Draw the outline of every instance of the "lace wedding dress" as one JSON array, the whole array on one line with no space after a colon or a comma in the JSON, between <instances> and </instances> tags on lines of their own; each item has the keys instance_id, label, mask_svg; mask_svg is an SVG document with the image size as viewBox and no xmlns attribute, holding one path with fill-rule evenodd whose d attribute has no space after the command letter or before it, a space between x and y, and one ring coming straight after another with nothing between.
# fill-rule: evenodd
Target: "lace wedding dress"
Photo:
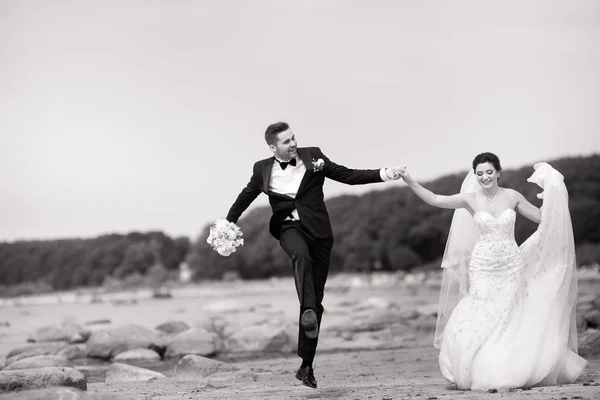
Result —
<instances>
[{"instance_id":1,"label":"lace wedding dress","mask_svg":"<svg viewBox=\"0 0 600 400\"><path fill-rule=\"evenodd\" d=\"M440 349L439 362L442 375L460 389L486 390L553 385L572 382L581 374L587 363L577 353L575 322L576 275L574 271L574 247L566 197L561 175L547 164L540 165L530 180L544 187L544 204L542 208L542 221L536 232L519 248L515 241L514 231L516 212L510 208L495 216L483 211L469 216L472 225L459 227L456 213L450 235L473 234L474 244L463 243L467 249L461 247L454 258L451 253L459 246L450 236L443 264L445 268L438 317L435 345Z\"/></svg>"}]
</instances>

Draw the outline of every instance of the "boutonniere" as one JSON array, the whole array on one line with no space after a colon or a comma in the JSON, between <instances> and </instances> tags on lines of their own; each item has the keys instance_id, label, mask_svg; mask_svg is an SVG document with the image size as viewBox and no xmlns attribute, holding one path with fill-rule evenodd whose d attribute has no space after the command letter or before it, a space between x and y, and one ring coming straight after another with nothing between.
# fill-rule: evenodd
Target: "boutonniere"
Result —
<instances>
[{"instance_id":1,"label":"boutonniere","mask_svg":"<svg viewBox=\"0 0 600 400\"><path fill-rule=\"evenodd\" d=\"M325 164L324 160L320 158L317 160L312 160L313 171L316 172L321 171L323 168Z\"/></svg>"}]
</instances>

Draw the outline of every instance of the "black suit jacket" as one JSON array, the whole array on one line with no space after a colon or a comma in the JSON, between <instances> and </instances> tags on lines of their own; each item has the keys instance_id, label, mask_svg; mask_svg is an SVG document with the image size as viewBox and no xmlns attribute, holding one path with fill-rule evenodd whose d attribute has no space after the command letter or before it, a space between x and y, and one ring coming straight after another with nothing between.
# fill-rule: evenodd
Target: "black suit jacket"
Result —
<instances>
[{"instance_id":1,"label":"black suit jacket","mask_svg":"<svg viewBox=\"0 0 600 400\"><path fill-rule=\"evenodd\" d=\"M360 170L350 169L329 160L318 147L310 147L306 148L298 148L298 154L306 168L306 172L301 182L295 198L269 191L270 179L274 156L254 163L253 173L247 186L243 189L230 209L226 218L228 221L236 223L242 214L261 192L268 194L273 213L269 226L270 233L278 240L280 236L282 223L294 209L297 209L300 220L305 228L314 238L328 238L333 237L329 215L324 201L323 186L325 178L329 178L339 182L352 185L382 182L379 169ZM322 159L325 164L322 170L314 171L312 161Z\"/></svg>"}]
</instances>

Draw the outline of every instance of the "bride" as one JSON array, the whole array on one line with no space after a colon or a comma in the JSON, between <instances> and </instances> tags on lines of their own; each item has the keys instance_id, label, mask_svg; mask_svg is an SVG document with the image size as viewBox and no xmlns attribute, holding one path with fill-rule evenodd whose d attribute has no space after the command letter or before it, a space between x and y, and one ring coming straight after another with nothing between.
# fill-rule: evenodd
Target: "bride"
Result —
<instances>
[{"instance_id":1,"label":"bride","mask_svg":"<svg viewBox=\"0 0 600 400\"><path fill-rule=\"evenodd\" d=\"M544 191L537 197L543 198L543 205L539 210L515 190L498 186L501 169L499 158L491 153L482 153L475 158L459 194L449 196L437 195L418 184L404 168L397 171L416 195L429 205L455 210L442 264L443 274L434 346L440 349L439 362L442 375L460 389L485 390L555 385L572 382L580 376L587 362L577 354L577 336L575 324L575 310L577 290L573 234L568 205L568 196L562 175L546 163L535 164L535 171L528 181L538 184ZM515 242L514 229L517 213L539 224L537 231L519 247Z\"/></svg>"}]
</instances>

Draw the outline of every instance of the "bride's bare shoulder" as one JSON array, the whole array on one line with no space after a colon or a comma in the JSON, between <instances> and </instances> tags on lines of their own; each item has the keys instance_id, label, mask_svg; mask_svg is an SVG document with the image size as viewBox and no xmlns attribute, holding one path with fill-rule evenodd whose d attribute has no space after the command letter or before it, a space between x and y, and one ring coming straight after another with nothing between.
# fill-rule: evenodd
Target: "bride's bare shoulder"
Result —
<instances>
[{"instance_id":1,"label":"bride's bare shoulder","mask_svg":"<svg viewBox=\"0 0 600 400\"><path fill-rule=\"evenodd\" d=\"M508 196L513 200L518 200L522 197L523 197L521 193L514 189L510 188L502 188L503 190L506 194Z\"/></svg>"},{"instance_id":2,"label":"bride's bare shoulder","mask_svg":"<svg viewBox=\"0 0 600 400\"><path fill-rule=\"evenodd\" d=\"M514 189L502 187L501 189L506 193L509 195L517 195L520 193Z\"/></svg>"}]
</instances>

